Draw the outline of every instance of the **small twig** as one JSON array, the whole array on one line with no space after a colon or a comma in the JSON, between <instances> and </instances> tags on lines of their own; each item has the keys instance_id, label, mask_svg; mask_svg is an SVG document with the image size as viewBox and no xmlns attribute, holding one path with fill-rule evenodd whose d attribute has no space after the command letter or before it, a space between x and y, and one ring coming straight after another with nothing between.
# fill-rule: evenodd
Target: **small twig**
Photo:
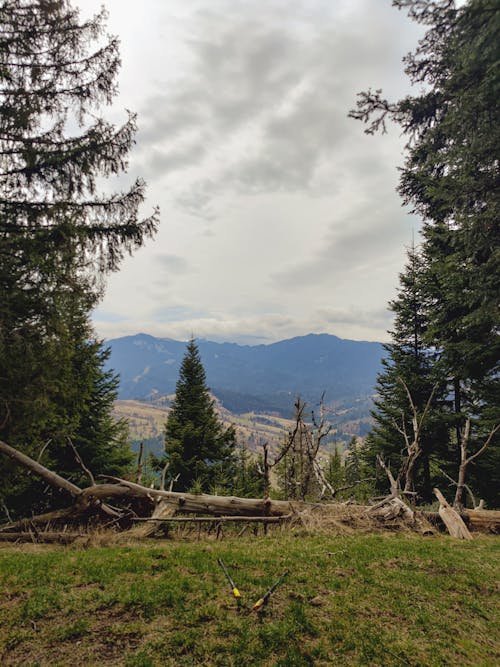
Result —
<instances>
[{"instance_id":1,"label":"small twig","mask_svg":"<svg viewBox=\"0 0 500 667\"><path fill-rule=\"evenodd\" d=\"M43 455L45 451L49 445L52 441L52 438L49 438L45 444L42 448L38 456L37 461L40 462Z\"/></svg>"}]
</instances>

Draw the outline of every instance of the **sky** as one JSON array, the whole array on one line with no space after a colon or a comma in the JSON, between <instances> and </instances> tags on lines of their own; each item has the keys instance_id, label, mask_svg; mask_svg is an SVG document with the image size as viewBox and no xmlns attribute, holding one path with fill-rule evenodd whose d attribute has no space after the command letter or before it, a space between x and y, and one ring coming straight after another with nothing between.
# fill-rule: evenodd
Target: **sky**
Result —
<instances>
[{"instance_id":1,"label":"sky","mask_svg":"<svg viewBox=\"0 0 500 667\"><path fill-rule=\"evenodd\" d=\"M386 303L396 295L399 272L403 269L406 249L419 230L419 220L403 207L396 190L406 140L396 125L385 135L367 136L362 123L347 117L359 91L379 87L394 101L411 91L401 60L415 46L422 31L387 0L142 0L106 0L108 32L120 37L122 62L118 94L106 116L118 123L125 121L125 108L137 112L139 129L126 176L120 177L120 188L140 176L148 183L144 215L160 206L160 226L156 238L124 261L119 272L109 277L105 296L93 315L96 332L106 339L143 332L180 340L194 337L245 344L267 343L309 333L328 333L355 340L387 341L392 319ZM102 0L74 0L84 18L98 11Z\"/></svg>"}]
</instances>

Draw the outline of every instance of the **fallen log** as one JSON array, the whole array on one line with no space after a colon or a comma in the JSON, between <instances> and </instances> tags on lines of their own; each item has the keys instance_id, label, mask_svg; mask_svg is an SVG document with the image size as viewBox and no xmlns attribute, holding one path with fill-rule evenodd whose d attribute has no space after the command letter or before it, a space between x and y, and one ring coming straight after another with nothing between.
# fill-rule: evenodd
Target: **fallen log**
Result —
<instances>
[{"instance_id":1,"label":"fallen log","mask_svg":"<svg viewBox=\"0 0 500 667\"><path fill-rule=\"evenodd\" d=\"M500 511L475 509L473 510L464 510L463 514L466 518L468 525L471 530L496 533L500 533Z\"/></svg>"},{"instance_id":2,"label":"fallen log","mask_svg":"<svg viewBox=\"0 0 500 667\"><path fill-rule=\"evenodd\" d=\"M255 516L230 516L208 517L184 517L174 516L162 518L150 517L133 517L132 522L148 522L167 523L171 522L178 523L230 523L234 522L243 523L261 523L265 524L282 523L290 519L293 515L290 514L277 517Z\"/></svg>"},{"instance_id":3,"label":"fallen log","mask_svg":"<svg viewBox=\"0 0 500 667\"><path fill-rule=\"evenodd\" d=\"M183 513L208 514L215 516L282 516L299 511L306 507L314 507L315 504L298 501L283 501L267 499L252 499L233 496L220 496L205 494L194 494L152 489L118 478L106 476L107 480L112 480L135 491L140 495L152 497L163 503L165 507L170 507Z\"/></svg>"},{"instance_id":4,"label":"fallen log","mask_svg":"<svg viewBox=\"0 0 500 667\"><path fill-rule=\"evenodd\" d=\"M93 505L108 516L119 517L121 514L99 500L99 493L87 493L88 489L84 492L81 488L52 471L30 457L0 440L0 451L16 462L39 476L51 486L72 496L76 502L76 507L79 512L84 511L88 509ZM91 489L97 487L88 487Z\"/></svg>"},{"instance_id":5,"label":"fallen log","mask_svg":"<svg viewBox=\"0 0 500 667\"><path fill-rule=\"evenodd\" d=\"M59 475L48 469L33 459L0 440L0 451L16 462L32 471L46 481L50 485L60 490L65 491L75 498L82 492L80 488Z\"/></svg>"}]
</instances>

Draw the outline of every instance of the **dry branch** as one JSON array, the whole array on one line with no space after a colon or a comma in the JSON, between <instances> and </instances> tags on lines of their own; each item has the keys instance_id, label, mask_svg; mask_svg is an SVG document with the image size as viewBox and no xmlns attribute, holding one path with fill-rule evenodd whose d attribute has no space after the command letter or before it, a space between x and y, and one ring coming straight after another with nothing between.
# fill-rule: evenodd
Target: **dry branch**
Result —
<instances>
[{"instance_id":1,"label":"dry branch","mask_svg":"<svg viewBox=\"0 0 500 667\"><path fill-rule=\"evenodd\" d=\"M464 505L464 490L466 486L465 482L468 465L484 453L491 443L495 435L500 428L500 424L495 425L490 432L486 440L480 449L468 457L468 449L471 426L471 421L469 417L465 422L465 427L460 440L461 461L459 468L457 488L453 505L457 510L462 510Z\"/></svg>"}]
</instances>

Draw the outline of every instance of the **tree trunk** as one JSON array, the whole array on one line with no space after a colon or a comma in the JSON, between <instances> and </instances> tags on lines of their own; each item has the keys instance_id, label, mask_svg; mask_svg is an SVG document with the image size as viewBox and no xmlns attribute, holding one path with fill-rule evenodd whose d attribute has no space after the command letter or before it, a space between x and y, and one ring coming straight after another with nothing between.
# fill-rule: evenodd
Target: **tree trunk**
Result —
<instances>
[{"instance_id":1,"label":"tree trunk","mask_svg":"<svg viewBox=\"0 0 500 667\"><path fill-rule=\"evenodd\" d=\"M440 503L439 513L451 536L461 539L471 540L472 536L466 526L459 514L449 505L439 490L435 487L434 492Z\"/></svg>"}]
</instances>

